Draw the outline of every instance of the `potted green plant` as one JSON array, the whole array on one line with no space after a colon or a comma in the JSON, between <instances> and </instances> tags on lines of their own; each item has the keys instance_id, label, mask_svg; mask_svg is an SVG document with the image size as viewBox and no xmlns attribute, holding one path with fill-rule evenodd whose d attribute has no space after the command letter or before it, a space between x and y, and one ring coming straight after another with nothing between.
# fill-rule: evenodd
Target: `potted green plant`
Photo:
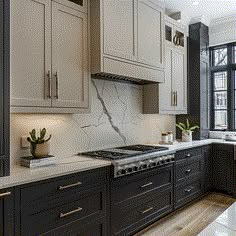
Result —
<instances>
[{"instance_id":1,"label":"potted green plant","mask_svg":"<svg viewBox=\"0 0 236 236\"><path fill-rule=\"evenodd\" d=\"M41 131L40 129L40 136L36 137L36 131L34 128L30 133L29 131L30 137L27 137L27 140L30 144L30 149L32 156L37 158L44 157L48 156L49 152L49 145L48 141L51 139L51 135L46 139L45 140L46 130L44 127Z\"/></svg>"},{"instance_id":2,"label":"potted green plant","mask_svg":"<svg viewBox=\"0 0 236 236\"><path fill-rule=\"evenodd\" d=\"M186 124L179 122L181 123L175 125L182 131L182 141L185 142L191 142L192 140L192 133L194 130L199 128L200 127L196 125L194 126L190 126L189 120L187 118L186 120Z\"/></svg>"}]
</instances>

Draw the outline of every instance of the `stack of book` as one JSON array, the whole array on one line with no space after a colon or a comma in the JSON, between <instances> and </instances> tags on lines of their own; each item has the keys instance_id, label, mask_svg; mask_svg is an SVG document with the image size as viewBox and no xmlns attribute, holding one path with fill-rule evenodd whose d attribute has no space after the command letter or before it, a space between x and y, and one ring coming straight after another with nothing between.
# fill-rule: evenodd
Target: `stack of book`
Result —
<instances>
[{"instance_id":1,"label":"stack of book","mask_svg":"<svg viewBox=\"0 0 236 236\"><path fill-rule=\"evenodd\" d=\"M21 157L21 165L26 167L33 168L45 166L55 165L56 164L56 160L55 156L49 155L47 156L38 158L32 157L34 156Z\"/></svg>"}]
</instances>

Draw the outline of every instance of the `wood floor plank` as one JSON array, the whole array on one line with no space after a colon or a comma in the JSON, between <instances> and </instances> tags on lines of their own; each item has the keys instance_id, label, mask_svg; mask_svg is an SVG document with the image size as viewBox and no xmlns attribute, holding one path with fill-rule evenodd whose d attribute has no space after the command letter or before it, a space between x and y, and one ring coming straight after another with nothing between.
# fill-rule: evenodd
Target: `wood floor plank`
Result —
<instances>
[{"instance_id":1,"label":"wood floor plank","mask_svg":"<svg viewBox=\"0 0 236 236\"><path fill-rule=\"evenodd\" d=\"M136 236L195 236L199 233L211 223L231 205L236 201L236 199L230 197L222 194L214 193L210 193L199 200L183 208L178 210L171 214L163 218L154 224L148 227L135 235Z\"/></svg>"}]
</instances>

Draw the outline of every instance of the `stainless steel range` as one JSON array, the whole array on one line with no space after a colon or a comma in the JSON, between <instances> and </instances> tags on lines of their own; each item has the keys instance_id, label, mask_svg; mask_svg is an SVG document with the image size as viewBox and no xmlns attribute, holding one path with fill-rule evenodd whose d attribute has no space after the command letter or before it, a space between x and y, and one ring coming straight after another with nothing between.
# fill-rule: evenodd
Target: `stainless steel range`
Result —
<instances>
[{"instance_id":1,"label":"stainless steel range","mask_svg":"<svg viewBox=\"0 0 236 236\"><path fill-rule=\"evenodd\" d=\"M111 161L114 167L114 177L117 177L126 175L152 168L165 165L174 161L175 155L169 152L167 147L158 146L142 145L133 145L131 146L126 146L120 147L101 150L88 152L80 153L80 155L84 155L100 159L107 159Z\"/></svg>"}]
</instances>

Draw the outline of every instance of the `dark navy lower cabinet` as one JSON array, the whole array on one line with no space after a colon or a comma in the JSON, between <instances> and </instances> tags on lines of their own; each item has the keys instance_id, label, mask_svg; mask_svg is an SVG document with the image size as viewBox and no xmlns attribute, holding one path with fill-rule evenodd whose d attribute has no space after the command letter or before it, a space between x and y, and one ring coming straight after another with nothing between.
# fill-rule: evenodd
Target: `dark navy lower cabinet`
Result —
<instances>
[{"instance_id":1,"label":"dark navy lower cabinet","mask_svg":"<svg viewBox=\"0 0 236 236\"><path fill-rule=\"evenodd\" d=\"M14 234L14 224L15 226L14 217L14 191L11 187L11 189L6 189L0 190L0 236L13 236Z\"/></svg>"},{"instance_id":2,"label":"dark navy lower cabinet","mask_svg":"<svg viewBox=\"0 0 236 236\"><path fill-rule=\"evenodd\" d=\"M214 190L219 191L220 191L233 195L235 195L236 191L235 186L235 166L236 168L234 157L234 145L224 144L213 144L212 162L213 166L213 186Z\"/></svg>"},{"instance_id":3,"label":"dark navy lower cabinet","mask_svg":"<svg viewBox=\"0 0 236 236\"><path fill-rule=\"evenodd\" d=\"M111 230L110 235L131 235L159 219L173 210L173 164L169 164L169 165L135 174L118 178L111 181Z\"/></svg>"},{"instance_id":4,"label":"dark navy lower cabinet","mask_svg":"<svg viewBox=\"0 0 236 236\"><path fill-rule=\"evenodd\" d=\"M87 236L96 235L107 235L107 223L109 220L108 216L109 196L109 189L110 167L105 167L79 173L51 179L30 184L19 186L17 189L17 208L16 206L17 224L16 235L58 235L56 236L79 235Z\"/></svg>"}]
</instances>

